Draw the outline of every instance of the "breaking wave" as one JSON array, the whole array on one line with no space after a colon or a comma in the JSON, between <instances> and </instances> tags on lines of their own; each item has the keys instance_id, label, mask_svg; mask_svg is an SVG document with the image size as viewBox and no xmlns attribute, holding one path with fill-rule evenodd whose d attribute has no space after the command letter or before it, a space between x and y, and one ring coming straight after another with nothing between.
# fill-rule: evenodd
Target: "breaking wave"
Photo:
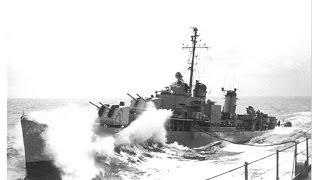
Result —
<instances>
[{"instance_id":1,"label":"breaking wave","mask_svg":"<svg viewBox=\"0 0 320 180\"><path fill-rule=\"evenodd\" d=\"M157 110L153 104L148 104L146 111L141 114L137 119L127 127L115 135L106 137L100 137L94 134L93 127L94 122L97 118L97 113L90 107L82 107L71 105L59 108L49 111L45 111L31 112L30 115L35 121L49 125L42 135L46 143L46 153L50 155L54 160L55 165L63 171L63 179L91 179L95 177L115 177L115 172L118 176L127 167L130 169L136 166L130 164L137 164L147 158L155 157L149 152L163 152L163 148L166 142L166 132L164 127L164 123L173 113L168 110ZM126 153L129 156L121 156ZM127 158L125 161L123 158Z\"/></svg>"}]
</instances>

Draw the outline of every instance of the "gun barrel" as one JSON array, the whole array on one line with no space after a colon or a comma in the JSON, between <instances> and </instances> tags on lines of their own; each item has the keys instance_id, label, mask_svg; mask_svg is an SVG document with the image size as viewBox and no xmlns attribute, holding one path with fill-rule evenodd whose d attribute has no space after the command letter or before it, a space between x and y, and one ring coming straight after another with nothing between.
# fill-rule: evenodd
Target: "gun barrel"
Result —
<instances>
[{"instance_id":1,"label":"gun barrel","mask_svg":"<svg viewBox=\"0 0 320 180\"><path fill-rule=\"evenodd\" d=\"M127 94L128 96L132 98L132 99L136 101L136 99L128 93Z\"/></svg>"},{"instance_id":2,"label":"gun barrel","mask_svg":"<svg viewBox=\"0 0 320 180\"><path fill-rule=\"evenodd\" d=\"M99 106L95 104L90 101L89 102L89 103L98 108L99 109L101 108Z\"/></svg>"},{"instance_id":3,"label":"gun barrel","mask_svg":"<svg viewBox=\"0 0 320 180\"><path fill-rule=\"evenodd\" d=\"M99 104L107 108L109 108L109 106L100 102L99 103Z\"/></svg>"},{"instance_id":4,"label":"gun barrel","mask_svg":"<svg viewBox=\"0 0 320 180\"><path fill-rule=\"evenodd\" d=\"M137 95L137 96L145 101L147 101L145 99L138 94Z\"/></svg>"}]
</instances>

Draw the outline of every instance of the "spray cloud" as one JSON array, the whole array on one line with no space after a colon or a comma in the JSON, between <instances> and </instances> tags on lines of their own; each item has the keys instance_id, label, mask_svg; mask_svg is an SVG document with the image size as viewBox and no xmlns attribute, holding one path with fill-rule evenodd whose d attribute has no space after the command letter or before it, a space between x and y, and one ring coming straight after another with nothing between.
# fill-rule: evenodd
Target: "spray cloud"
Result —
<instances>
[{"instance_id":1,"label":"spray cloud","mask_svg":"<svg viewBox=\"0 0 320 180\"><path fill-rule=\"evenodd\" d=\"M53 157L55 165L63 171L63 175L62 179L91 179L100 173L104 171L103 168L95 163L96 156L102 156L109 157L113 155L115 147L132 144L133 143L143 143L149 140L151 140L156 143L164 144L166 141L166 131L164 125L166 121L172 114L172 112L168 110L157 110L152 103L149 103L145 112L127 127L120 132L113 136L103 137L96 136L92 128L94 122L97 117L97 112L91 107L80 107L72 105L66 106L46 112L36 112L29 114L39 122L40 118L42 123L46 123L48 126L47 130L43 133L43 138L46 143L46 151Z\"/></svg>"},{"instance_id":2,"label":"spray cloud","mask_svg":"<svg viewBox=\"0 0 320 180\"><path fill-rule=\"evenodd\" d=\"M116 139L115 144L116 146L129 144L134 143L142 143L147 141L148 140L152 140L153 142L162 144L166 143L166 131L164 125L167 120L172 114L172 112L168 110L158 109L156 109L153 103L149 103L148 102L146 111L142 113L140 117L139 117L126 128L116 135L115 138Z\"/></svg>"}]
</instances>

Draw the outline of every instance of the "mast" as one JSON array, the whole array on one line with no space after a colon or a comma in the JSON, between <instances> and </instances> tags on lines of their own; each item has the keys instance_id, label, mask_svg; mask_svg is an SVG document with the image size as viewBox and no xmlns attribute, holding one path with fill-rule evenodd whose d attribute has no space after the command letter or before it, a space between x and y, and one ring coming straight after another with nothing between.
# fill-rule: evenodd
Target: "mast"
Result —
<instances>
[{"instance_id":1,"label":"mast","mask_svg":"<svg viewBox=\"0 0 320 180\"><path fill-rule=\"evenodd\" d=\"M193 28L194 32L194 34L195 35L191 36L191 40L193 44L192 51L192 58L190 70L190 77L189 88L189 92L191 95L192 89L193 76L194 66L194 62L195 52L197 40L197 35L198 37L197 33L198 29L195 27Z\"/></svg>"},{"instance_id":2,"label":"mast","mask_svg":"<svg viewBox=\"0 0 320 180\"><path fill-rule=\"evenodd\" d=\"M196 27L192 27L194 33L195 34L191 36L192 47L184 47L182 48L186 48L191 49L192 48L192 58L190 70L190 77L189 86L189 90L188 90L191 95L192 91L192 87L193 79L194 63L195 53L196 48L204 48L208 49L209 48L204 45L198 47L196 46L197 42L197 38L199 35L197 33L198 29Z\"/></svg>"}]
</instances>

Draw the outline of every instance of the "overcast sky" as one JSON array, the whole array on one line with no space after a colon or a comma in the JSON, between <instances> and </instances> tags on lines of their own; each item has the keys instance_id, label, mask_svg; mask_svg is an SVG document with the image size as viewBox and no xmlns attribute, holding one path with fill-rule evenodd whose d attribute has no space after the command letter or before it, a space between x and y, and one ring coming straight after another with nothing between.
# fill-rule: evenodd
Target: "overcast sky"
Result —
<instances>
[{"instance_id":1,"label":"overcast sky","mask_svg":"<svg viewBox=\"0 0 320 180\"><path fill-rule=\"evenodd\" d=\"M168 1L104 1L40 1L12 1L7 24L7 31L5 35L9 50L7 63L8 93L9 98L21 97L26 98L60 98L115 97L126 96L127 92L134 94L138 93L144 96L148 96L156 90L160 90L175 81L175 72L180 71L184 76L185 82L189 81L187 68L191 52L182 49L183 44L190 44L191 27L198 27L201 40L200 44L206 43L210 50L197 50L197 61L195 77L207 85L209 93L214 96L221 96L220 87L238 88L239 96L298 96L311 95L311 1L301 0L268 0L262 1L252 0Z\"/></svg>"}]
</instances>

